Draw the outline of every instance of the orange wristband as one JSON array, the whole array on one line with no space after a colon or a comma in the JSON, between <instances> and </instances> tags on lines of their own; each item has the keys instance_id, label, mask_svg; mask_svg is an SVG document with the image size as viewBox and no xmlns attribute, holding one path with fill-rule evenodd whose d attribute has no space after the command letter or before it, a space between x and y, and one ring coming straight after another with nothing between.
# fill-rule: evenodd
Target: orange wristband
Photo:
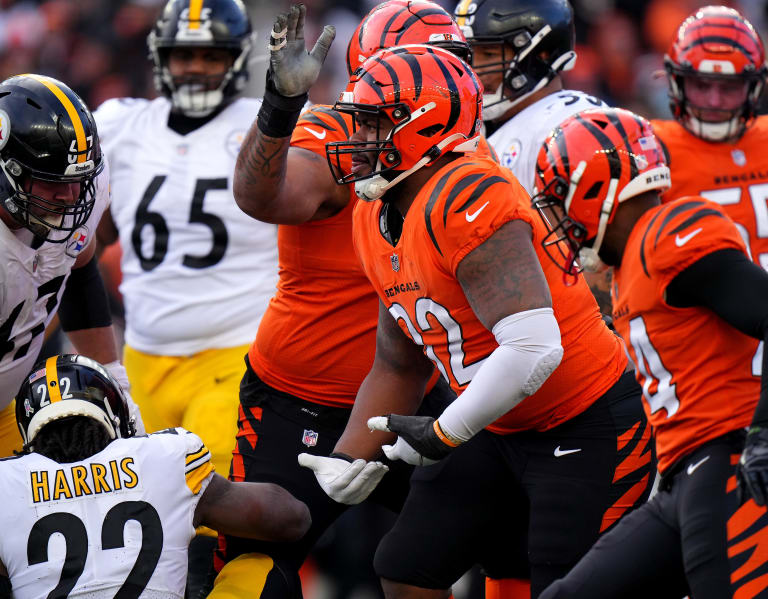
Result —
<instances>
[{"instance_id":1,"label":"orange wristband","mask_svg":"<svg viewBox=\"0 0 768 599\"><path fill-rule=\"evenodd\" d=\"M459 444L459 442L453 440L446 435L441 429L437 419L433 423L433 429L440 440L444 443L450 447L457 447Z\"/></svg>"}]
</instances>

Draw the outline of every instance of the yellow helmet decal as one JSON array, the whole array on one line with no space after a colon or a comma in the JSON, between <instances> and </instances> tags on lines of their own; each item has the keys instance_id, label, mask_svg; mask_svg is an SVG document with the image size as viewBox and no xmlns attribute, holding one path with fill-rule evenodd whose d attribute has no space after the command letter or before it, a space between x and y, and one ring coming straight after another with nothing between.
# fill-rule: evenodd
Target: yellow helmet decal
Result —
<instances>
[{"instance_id":1,"label":"yellow helmet decal","mask_svg":"<svg viewBox=\"0 0 768 599\"><path fill-rule=\"evenodd\" d=\"M457 8L456 9L455 14L460 15L465 15L469 7L473 0L461 0ZM466 16L458 16L456 20L457 20L457 24L461 27L466 24Z\"/></svg>"},{"instance_id":2,"label":"yellow helmet decal","mask_svg":"<svg viewBox=\"0 0 768 599\"><path fill-rule=\"evenodd\" d=\"M204 0L190 0L189 9L188 21L189 29L198 29L200 26L200 19Z\"/></svg>"},{"instance_id":3,"label":"yellow helmet decal","mask_svg":"<svg viewBox=\"0 0 768 599\"><path fill-rule=\"evenodd\" d=\"M62 398L59 383L57 368L57 361L59 356L52 356L46 360L45 368L46 372L46 379L51 403L59 402Z\"/></svg>"},{"instance_id":4,"label":"yellow helmet decal","mask_svg":"<svg viewBox=\"0 0 768 599\"><path fill-rule=\"evenodd\" d=\"M73 125L75 132L77 144L77 163L86 162L87 150L85 130L79 114L72 102L57 84L55 81L49 78L34 74L25 74L39 82L49 89L63 105Z\"/></svg>"}]
</instances>

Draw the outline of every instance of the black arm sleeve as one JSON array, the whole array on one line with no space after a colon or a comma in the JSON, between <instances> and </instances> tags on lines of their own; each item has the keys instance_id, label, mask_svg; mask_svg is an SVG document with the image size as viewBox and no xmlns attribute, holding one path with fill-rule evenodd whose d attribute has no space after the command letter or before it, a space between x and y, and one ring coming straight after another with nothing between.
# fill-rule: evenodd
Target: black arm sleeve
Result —
<instances>
[{"instance_id":1,"label":"black arm sleeve","mask_svg":"<svg viewBox=\"0 0 768 599\"><path fill-rule=\"evenodd\" d=\"M84 329L109 326L112 322L107 295L98 267L95 255L85 266L72 270L71 274L67 281L58 312L62 327L65 332Z\"/></svg>"},{"instance_id":2,"label":"black arm sleeve","mask_svg":"<svg viewBox=\"0 0 768 599\"><path fill-rule=\"evenodd\" d=\"M723 249L708 254L677 275L666 288L666 299L669 304L676 307L704 306L710 309L735 328L747 335L768 342L768 273L748 259L744 253L735 249ZM763 351L761 394L752 424L768 428L768 351Z\"/></svg>"}]
</instances>

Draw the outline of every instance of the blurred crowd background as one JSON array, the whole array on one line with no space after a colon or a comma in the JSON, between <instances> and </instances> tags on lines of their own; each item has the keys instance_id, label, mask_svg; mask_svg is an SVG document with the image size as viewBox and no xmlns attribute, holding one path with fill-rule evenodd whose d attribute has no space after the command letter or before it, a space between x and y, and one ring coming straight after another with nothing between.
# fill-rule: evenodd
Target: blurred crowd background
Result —
<instances>
[{"instance_id":1,"label":"blurred crowd background","mask_svg":"<svg viewBox=\"0 0 768 599\"><path fill-rule=\"evenodd\" d=\"M31 71L43 73L62 79L82 95L92 109L108 98L119 96L151 97L155 94L146 49L146 36L163 4L164 0L0 0L0 71L4 76ZM663 56L678 25L686 15L702 4L701 0L573 0L577 21L578 62L566 78L571 86L599 95L610 103L627 107L651 117L662 117L668 114L665 80L654 75L662 68ZM307 39L315 39L324 23L334 24L337 29L337 38L320 82L312 91L311 98L317 102L332 102L346 80L344 57L346 43L362 16L378 2L372 0L305 0L308 10ZM288 0L244 0L252 15L257 38L252 67L251 93L257 96L262 88L267 57L265 40L275 14L288 6ZM724 3L741 10L763 34L768 20L766 0L742 0ZM456 3L451 0L437 1L451 11Z\"/></svg>"},{"instance_id":2,"label":"blurred crowd background","mask_svg":"<svg viewBox=\"0 0 768 599\"><path fill-rule=\"evenodd\" d=\"M147 56L146 37L165 0L0 0L0 78L31 71L59 78L76 90L93 110L110 97L155 97L151 64ZM566 85L597 95L613 105L626 107L649 117L670 117L662 59L682 19L706 2L699 0L571 0L576 14L578 59L573 70L565 74ZM380 596L370 562L378 539L391 525L392 515L370 506L349 510L336 526L322 538L304 574L307 599L372 599ZM311 90L311 101L331 104L348 79L344 59L347 42L363 15L379 2L372 0L304 0L308 14L306 37L313 42L325 24L334 24L338 34L318 84ZM257 36L248 95L260 95L267 63L266 40L275 14L288 8L289 0L244 0L251 13ZM723 3L741 10L764 37L768 29L768 0L745 0ZM104 272L119 322L121 308L117 285L119 257L111 250L104 258ZM456 599L482 598L482 577L476 572L464 578L454 592ZM452 11L455 1L438 0L439 4Z\"/></svg>"}]
</instances>

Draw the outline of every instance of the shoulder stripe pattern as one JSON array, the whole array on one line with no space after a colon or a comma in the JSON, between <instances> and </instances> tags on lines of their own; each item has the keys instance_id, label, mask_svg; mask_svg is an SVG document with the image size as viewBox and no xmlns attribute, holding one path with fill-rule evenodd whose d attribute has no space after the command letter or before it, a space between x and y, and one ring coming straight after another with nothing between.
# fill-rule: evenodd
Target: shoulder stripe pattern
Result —
<instances>
[{"instance_id":1,"label":"shoulder stripe pattern","mask_svg":"<svg viewBox=\"0 0 768 599\"><path fill-rule=\"evenodd\" d=\"M701 219L707 216L716 216L725 219L725 215L719 211L711 208L702 208L693 214L677 227L671 230L667 235L673 235L678 233L689 227Z\"/></svg>"},{"instance_id":2,"label":"shoulder stripe pattern","mask_svg":"<svg viewBox=\"0 0 768 599\"><path fill-rule=\"evenodd\" d=\"M198 494L204 481L208 475L214 471L213 465L210 461L211 457L210 453L206 446L202 445L200 449L194 452L187 454L185 460L185 475L186 483L193 494Z\"/></svg>"},{"instance_id":3,"label":"shoulder stripe pattern","mask_svg":"<svg viewBox=\"0 0 768 599\"><path fill-rule=\"evenodd\" d=\"M331 117L339 126L344 133L349 137L349 129L345 120L337 111L329 107L319 106L310 109L305 115L301 117L301 120L307 120L314 124L330 131L336 131L336 128L319 118L315 113L320 113Z\"/></svg>"},{"instance_id":4,"label":"shoulder stripe pattern","mask_svg":"<svg viewBox=\"0 0 768 599\"><path fill-rule=\"evenodd\" d=\"M424 212L426 228L431 240L440 255L443 255L438 243L435 237L431 222L431 212L447 181L453 173L462 167L464 165L460 165L454 167L444 174L435 185L425 206L425 212Z\"/></svg>"},{"instance_id":5,"label":"shoulder stripe pattern","mask_svg":"<svg viewBox=\"0 0 768 599\"><path fill-rule=\"evenodd\" d=\"M669 205L673 207L667 210L663 220L660 225L654 240L654 249L655 249L662 233L664 229L670 221L678 215L694 209L704 204L705 202L693 200L695 201L686 202L680 205Z\"/></svg>"},{"instance_id":6,"label":"shoulder stripe pattern","mask_svg":"<svg viewBox=\"0 0 768 599\"><path fill-rule=\"evenodd\" d=\"M480 173L475 173L465 176L453 185L451 190L445 203L443 215L443 223L446 224L449 210L456 198L468 187L486 175L482 172Z\"/></svg>"},{"instance_id":7,"label":"shoulder stripe pattern","mask_svg":"<svg viewBox=\"0 0 768 599\"><path fill-rule=\"evenodd\" d=\"M649 278L651 277L647 268L647 263L644 250L647 237L654 224L661 214L661 212L654 215L644 232L640 245L640 258L644 273Z\"/></svg>"},{"instance_id":8,"label":"shoulder stripe pattern","mask_svg":"<svg viewBox=\"0 0 768 599\"><path fill-rule=\"evenodd\" d=\"M485 179L478 184L466 202L465 202L454 211L456 213L466 210L472 206L482 195L488 188L497 183L505 183L508 181L504 178L496 175L497 176L492 176Z\"/></svg>"}]
</instances>

